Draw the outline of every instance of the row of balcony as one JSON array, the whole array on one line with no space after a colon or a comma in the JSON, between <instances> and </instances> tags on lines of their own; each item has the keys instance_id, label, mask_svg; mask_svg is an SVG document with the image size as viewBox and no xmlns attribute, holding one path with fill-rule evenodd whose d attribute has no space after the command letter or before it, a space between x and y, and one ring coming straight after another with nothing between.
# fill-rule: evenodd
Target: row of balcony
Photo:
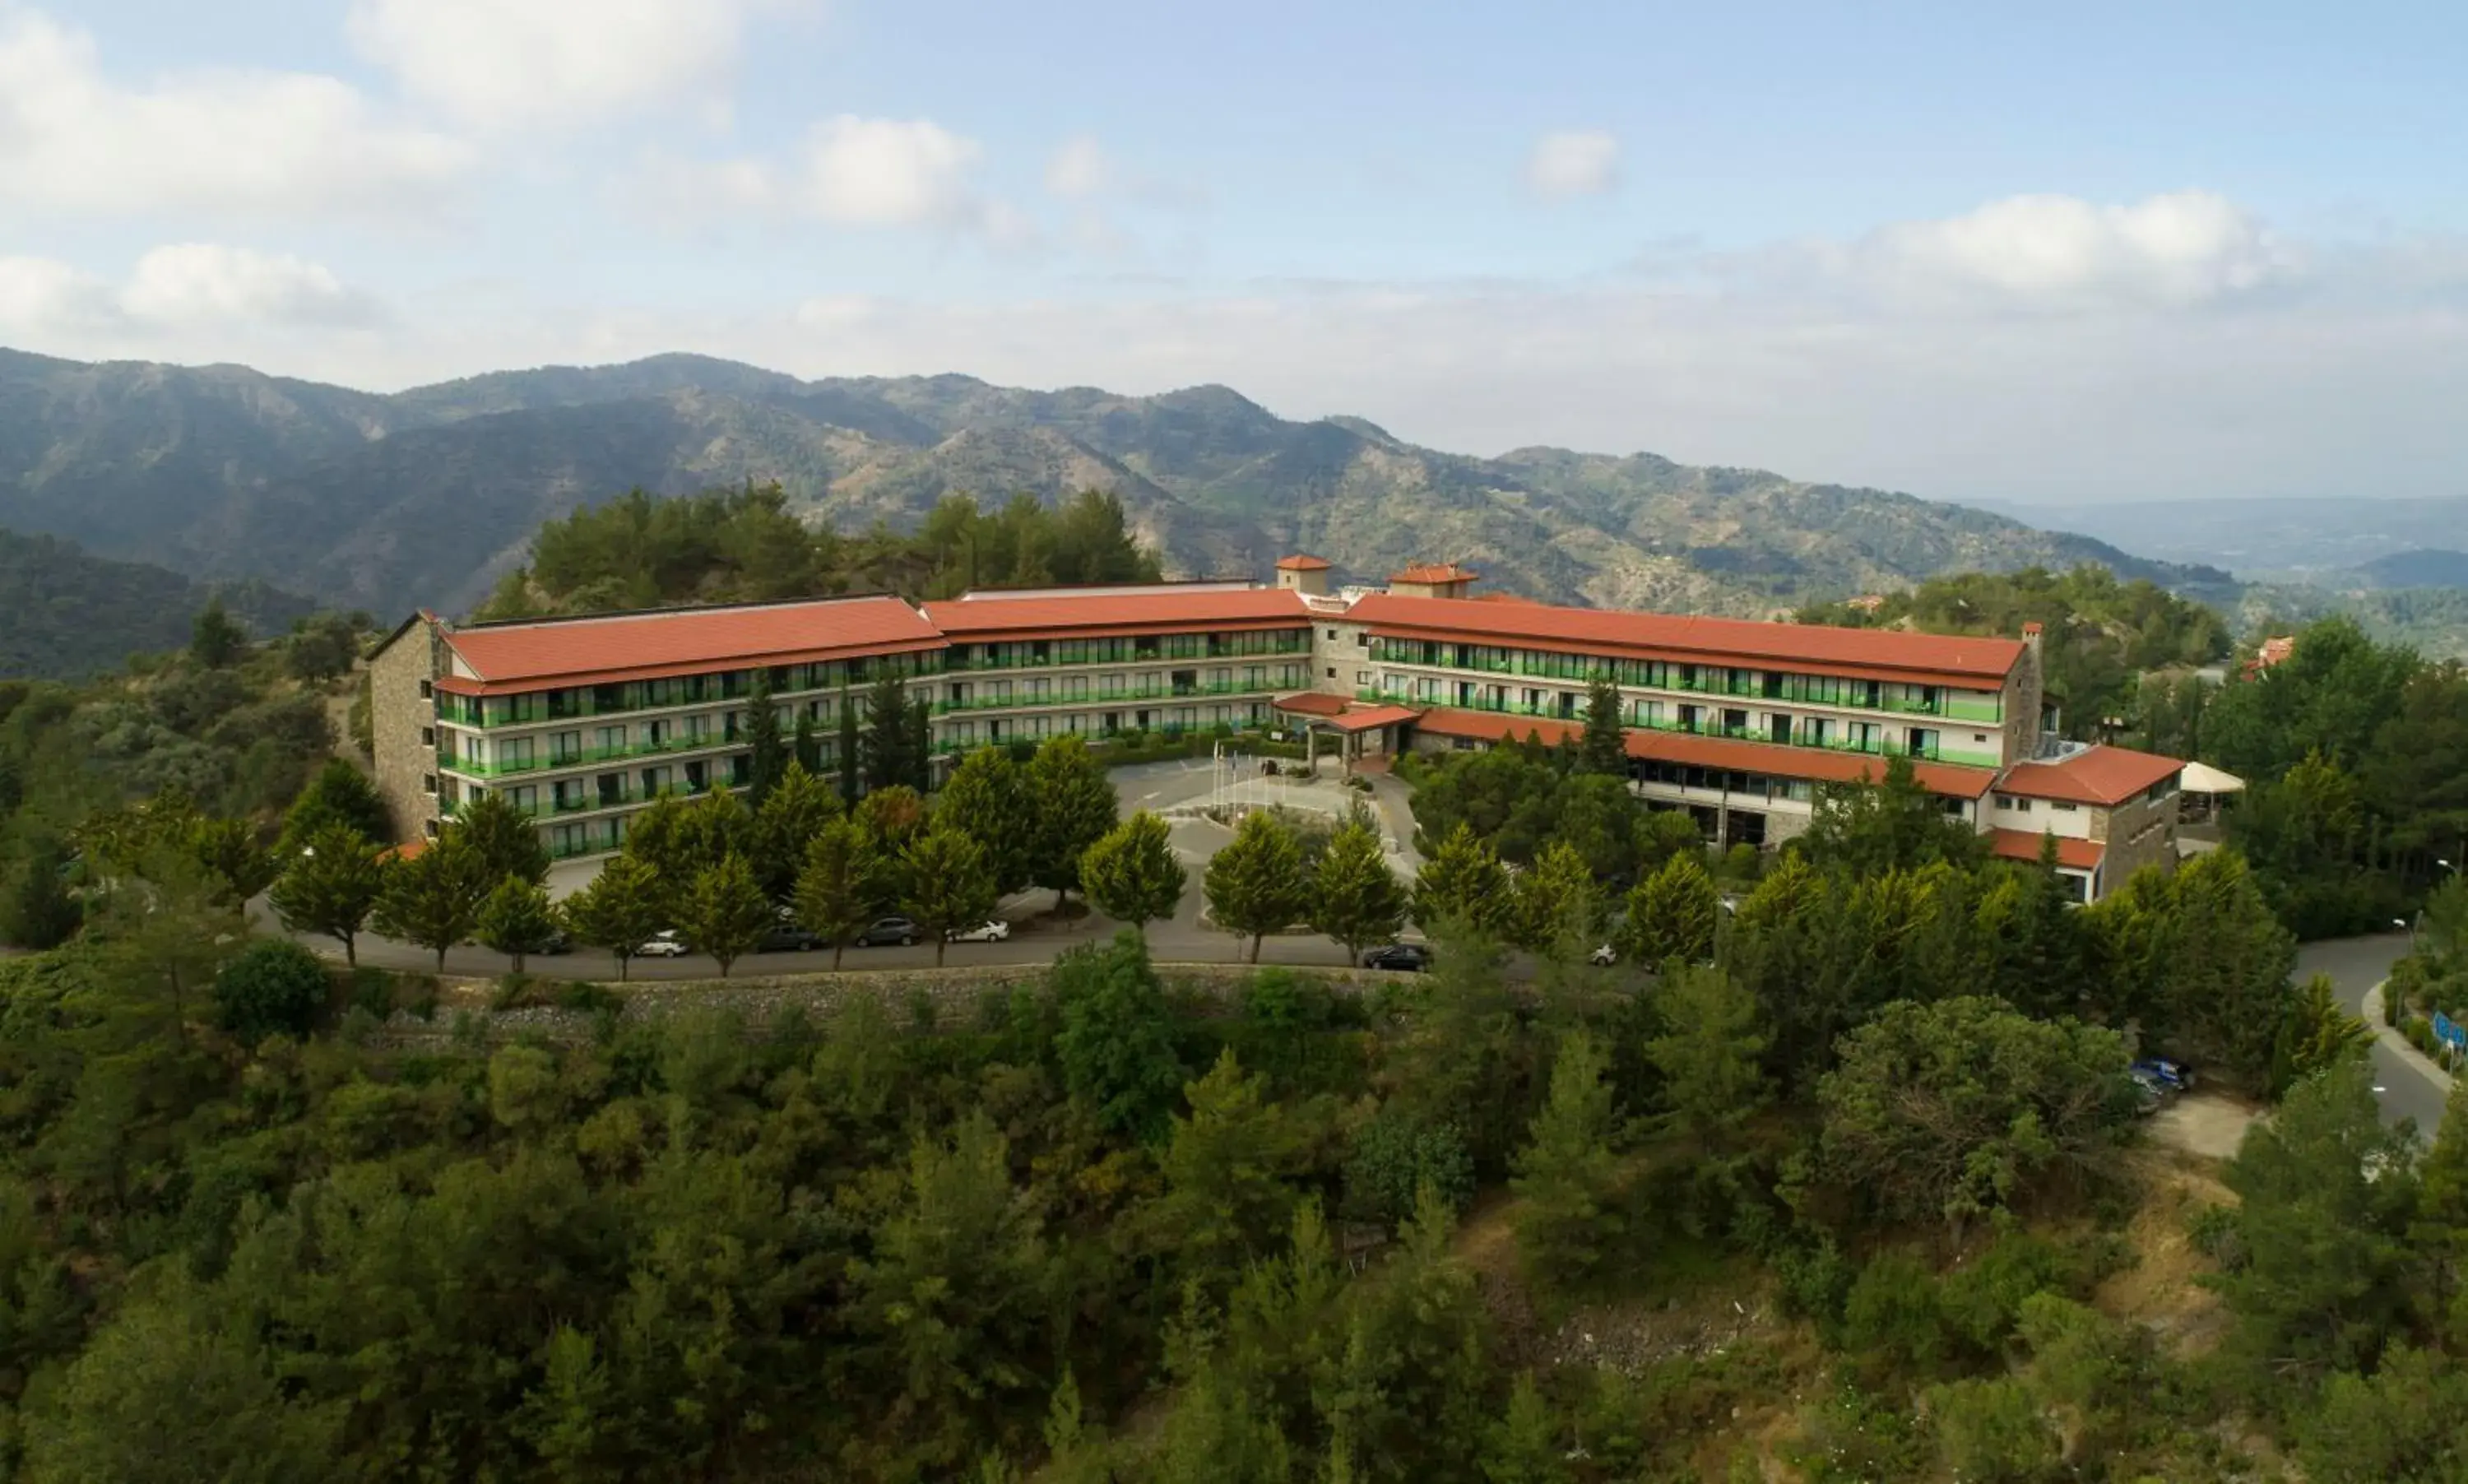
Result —
<instances>
[{"instance_id":1,"label":"row of balcony","mask_svg":"<svg viewBox=\"0 0 2468 1484\"><path fill-rule=\"evenodd\" d=\"M614 746L584 748L525 758L484 762L440 753L439 767L468 776L490 778L744 745L743 736L707 733Z\"/></svg>"},{"instance_id":2,"label":"row of balcony","mask_svg":"<svg viewBox=\"0 0 2468 1484\"><path fill-rule=\"evenodd\" d=\"M1881 738L1852 738L1827 734L1820 736L1805 725L1783 738L1747 725L1726 725L1704 718L1691 723L1675 718L1660 719L1624 719L1623 729L1654 731L1883 757L1903 756L1918 760L1988 767L2000 765L1998 754L1952 747L1934 742L1916 748ZM1355 692L1358 700L1460 709L1535 718L1577 724L1584 719L1554 708L1479 697L1462 703L1363 688Z\"/></svg>"},{"instance_id":3,"label":"row of balcony","mask_svg":"<svg viewBox=\"0 0 2468 1484\"><path fill-rule=\"evenodd\" d=\"M1947 692L1931 699L1881 694L1872 699L1841 696L1839 684L1834 695L1827 696L1799 677L1788 677L1785 683L1770 690L1760 681L1741 679L1688 681L1675 674L1657 684L1629 680L1604 669L1525 662L1426 659L1374 650L1371 658L1376 663L1430 669L1473 672L1588 685L1597 678L1611 679L1622 689L1650 689L1693 694L1930 716L1990 724L2002 722L2001 696L1972 697Z\"/></svg>"},{"instance_id":4,"label":"row of balcony","mask_svg":"<svg viewBox=\"0 0 2468 1484\"><path fill-rule=\"evenodd\" d=\"M1085 695L1012 695L939 700L932 706L936 715L999 709L1061 706L1103 706L1141 700L1170 700L1243 695L1271 695L1278 691L1296 688L1302 682L1291 680L1272 683L1265 680L1200 683L1178 686L1142 686Z\"/></svg>"},{"instance_id":5,"label":"row of balcony","mask_svg":"<svg viewBox=\"0 0 2468 1484\"><path fill-rule=\"evenodd\" d=\"M1156 664L1178 662L1235 662L1309 654L1311 648L1308 639L1247 650L1223 650L1196 649L1186 652L1162 650L1138 651L1131 654L1101 654L1067 657L1056 654L1042 659L1028 657L983 657L965 659L947 655L941 668L944 674L1115 665Z\"/></svg>"}]
</instances>

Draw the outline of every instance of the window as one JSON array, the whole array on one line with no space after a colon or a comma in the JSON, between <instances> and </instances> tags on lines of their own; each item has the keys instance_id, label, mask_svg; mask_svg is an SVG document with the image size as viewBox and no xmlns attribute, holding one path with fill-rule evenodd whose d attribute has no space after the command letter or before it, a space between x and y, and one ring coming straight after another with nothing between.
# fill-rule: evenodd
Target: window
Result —
<instances>
[{"instance_id":1,"label":"window","mask_svg":"<svg viewBox=\"0 0 2468 1484\"><path fill-rule=\"evenodd\" d=\"M1359 687L1370 687L1374 682L1374 675L1372 672L1364 671L1359 671L1357 674L1356 682Z\"/></svg>"},{"instance_id":2,"label":"window","mask_svg":"<svg viewBox=\"0 0 2468 1484\"><path fill-rule=\"evenodd\" d=\"M422 699L432 699L434 695L433 681L426 679L422 679L419 683L419 695Z\"/></svg>"},{"instance_id":3,"label":"window","mask_svg":"<svg viewBox=\"0 0 2468 1484\"><path fill-rule=\"evenodd\" d=\"M1369 648L1371 642L1371 636L1366 632L1359 632L1357 636L1358 647Z\"/></svg>"},{"instance_id":4,"label":"window","mask_svg":"<svg viewBox=\"0 0 2468 1484\"><path fill-rule=\"evenodd\" d=\"M422 746L434 746L436 742L436 731L434 727L423 726L421 730Z\"/></svg>"},{"instance_id":5,"label":"window","mask_svg":"<svg viewBox=\"0 0 2468 1484\"><path fill-rule=\"evenodd\" d=\"M435 795L438 790L438 782L436 774L423 774L423 778L422 792L428 795Z\"/></svg>"},{"instance_id":6,"label":"window","mask_svg":"<svg viewBox=\"0 0 2468 1484\"><path fill-rule=\"evenodd\" d=\"M424 821L424 834L429 838L436 838L439 834L439 824L436 819L431 818Z\"/></svg>"},{"instance_id":7,"label":"window","mask_svg":"<svg viewBox=\"0 0 2468 1484\"><path fill-rule=\"evenodd\" d=\"M1337 671L1333 667L1328 667L1325 671L1326 678L1333 679L1337 678Z\"/></svg>"},{"instance_id":8,"label":"window","mask_svg":"<svg viewBox=\"0 0 2468 1484\"><path fill-rule=\"evenodd\" d=\"M2051 805L2052 810L2071 812L2078 811L2079 806L2075 802L2062 801L2052 801Z\"/></svg>"},{"instance_id":9,"label":"window","mask_svg":"<svg viewBox=\"0 0 2468 1484\"><path fill-rule=\"evenodd\" d=\"M1326 630L1327 640L1334 641L1338 638L1338 631L1334 628L1330 628Z\"/></svg>"}]
</instances>

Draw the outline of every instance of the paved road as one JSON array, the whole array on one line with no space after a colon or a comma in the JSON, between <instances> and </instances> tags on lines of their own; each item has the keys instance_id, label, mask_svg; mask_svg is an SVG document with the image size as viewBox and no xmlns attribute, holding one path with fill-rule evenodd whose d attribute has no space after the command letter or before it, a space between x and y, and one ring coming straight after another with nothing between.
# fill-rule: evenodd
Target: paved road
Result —
<instances>
[{"instance_id":1,"label":"paved road","mask_svg":"<svg viewBox=\"0 0 2468 1484\"><path fill-rule=\"evenodd\" d=\"M2297 973L2300 978L2319 972L2329 973L2339 988L2342 1002L2351 1013L2360 1013L2365 993L2387 975L2391 965L2410 948L2407 934L2386 934L2361 938L2324 941L2304 946L2298 954ZM2378 1035L2371 1050L2377 1092L2387 1121L2412 1120L2420 1133L2429 1141L2439 1127L2449 1090L2422 1067L2405 1059ZM2369 1022L2378 1033L2383 1029L2378 1016Z\"/></svg>"}]
</instances>

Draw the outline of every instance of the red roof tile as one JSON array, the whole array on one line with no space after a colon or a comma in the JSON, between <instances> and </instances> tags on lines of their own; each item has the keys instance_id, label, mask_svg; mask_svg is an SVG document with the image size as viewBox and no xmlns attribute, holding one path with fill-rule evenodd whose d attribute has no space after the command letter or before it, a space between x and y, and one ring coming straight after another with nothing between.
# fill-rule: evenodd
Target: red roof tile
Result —
<instances>
[{"instance_id":1,"label":"red roof tile","mask_svg":"<svg viewBox=\"0 0 2468 1484\"><path fill-rule=\"evenodd\" d=\"M1445 638L1698 662L1786 665L1794 670L1874 678L1983 688L2000 688L2024 649L2019 640L1771 623L1751 620L1589 609L1547 605L1488 604L1481 601L1371 594L1355 603L1347 616L1382 634Z\"/></svg>"},{"instance_id":2,"label":"red roof tile","mask_svg":"<svg viewBox=\"0 0 2468 1484\"><path fill-rule=\"evenodd\" d=\"M2023 763L2010 769L1999 788L2003 792L2020 796L2107 806L2122 804L2180 772L2185 766L2182 761L2116 746L2097 745L2055 763Z\"/></svg>"},{"instance_id":3,"label":"red roof tile","mask_svg":"<svg viewBox=\"0 0 2468 1484\"><path fill-rule=\"evenodd\" d=\"M1379 705L1348 710L1329 719L1340 732L1355 733L1415 719L1422 714L1412 708L1400 705Z\"/></svg>"},{"instance_id":4,"label":"red roof tile","mask_svg":"<svg viewBox=\"0 0 2468 1484\"><path fill-rule=\"evenodd\" d=\"M1302 692L1274 699L1273 703L1278 710L1303 715L1333 716L1342 713L1351 704L1346 697L1333 694L1314 692Z\"/></svg>"},{"instance_id":5,"label":"red roof tile","mask_svg":"<svg viewBox=\"0 0 2468 1484\"><path fill-rule=\"evenodd\" d=\"M926 607L926 618L951 639L970 642L1016 635L1066 633L1081 636L1305 626L1313 616L1299 592L1275 588L1227 588L1178 592L1134 593L1119 590L1017 598L987 597L929 603Z\"/></svg>"},{"instance_id":6,"label":"red roof tile","mask_svg":"<svg viewBox=\"0 0 2468 1484\"><path fill-rule=\"evenodd\" d=\"M1883 781L1886 762L1876 756L1632 728L1625 733L1626 750L1633 757L1813 782ZM1582 735L1581 723L1440 708L1424 714L1419 726L1434 734L1493 741L1524 739L1535 732L1546 745ZM1993 769L1915 761L1914 778L1925 789L1942 796L1975 800L1987 792L1997 777Z\"/></svg>"},{"instance_id":7,"label":"red roof tile","mask_svg":"<svg viewBox=\"0 0 2468 1484\"><path fill-rule=\"evenodd\" d=\"M1999 857L2032 862L2040 859L2044 835L2023 831L1998 829L1991 832L1991 853ZM2104 845L2100 842L2060 835L2056 837L2058 865L2068 868L2088 871L2096 869L2104 856Z\"/></svg>"},{"instance_id":8,"label":"red roof tile","mask_svg":"<svg viewBox=\"0 0 2468 1484\"><path fill-rule=\"evenodd\" d=\"M1333 564L1324 559L1303 554L1293 554L1281 559L1275 564L1276 569L1295 571L1327 570Z\"/></svg>"},{"instance_id":9,"label":"red roof tile","mask_svg":"<svg viewBox=\"0 0 2468 1484\"><path fill-rule=\"evenodd\" d=\"M1474 582L1479 575L1451 563L1426 563L1410 565L1390 577L1389 582L1421 584L1440 584Z\"/></svg>"},{"instance_id":10,"label":"red roof tile","mask_svg":"<svg viewBox=\"0 0 2468 1484\"><path fill-rule=\"evenodd\" d=\"M720 668L744 668L938 648L942 638L919 612L894 597L867 597L752 605L695 608L460 628L447 634L449 645L480 678L480 693L683 674Z\"/></svg>"}]
</instances>

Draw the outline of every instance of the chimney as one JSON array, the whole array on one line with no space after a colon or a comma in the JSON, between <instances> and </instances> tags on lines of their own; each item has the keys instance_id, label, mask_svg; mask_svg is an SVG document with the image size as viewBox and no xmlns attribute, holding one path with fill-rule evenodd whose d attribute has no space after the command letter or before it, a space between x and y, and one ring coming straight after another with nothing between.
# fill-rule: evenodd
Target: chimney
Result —
<instances>
[{"instance_id":1,"label":"chimney","mask_svg":"<svg viewBox=\"0 0 2468 1484\"><path fill-rule=\"evenodd\" d=\"M1329 592L1331 562L1314 556L1295 554L1281 559L1276 564L1276 584L1281 589L1295 591L1310 596L1326 596Z\"/></svg>"}]
</instances>

